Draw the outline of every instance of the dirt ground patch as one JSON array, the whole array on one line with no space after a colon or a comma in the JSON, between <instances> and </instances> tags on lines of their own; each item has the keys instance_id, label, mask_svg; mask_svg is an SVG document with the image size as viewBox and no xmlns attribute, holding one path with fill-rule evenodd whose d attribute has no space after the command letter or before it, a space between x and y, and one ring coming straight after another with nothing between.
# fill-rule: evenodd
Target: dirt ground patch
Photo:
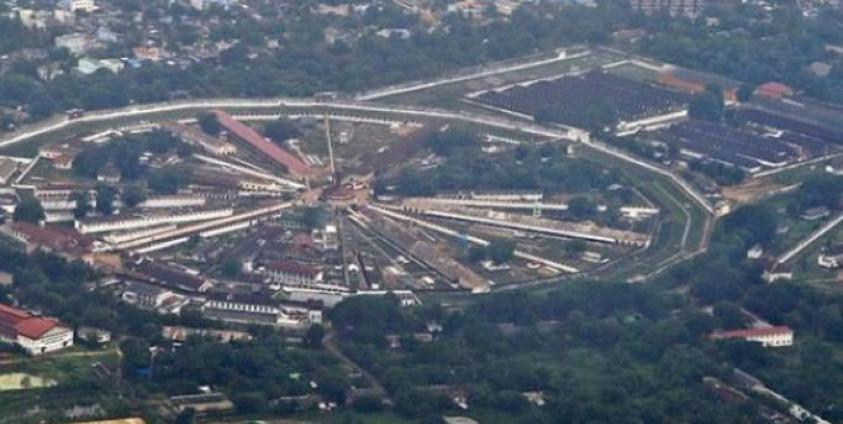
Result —
<instances>
[{"instance_id":1,"label":"dirt ground patch","mask_svg":"<svg viewBox=\"0 0 843 424\"><path fill-rule=\"evenodd\" d=\"M53 386L58 383L54 380L48 379L24 373L15 372L17 373L0 374L0 391L12 390L31 389Z\"/></svg>"},{"instance_id":2,"label":"dirt ground patch","mask_svg":"<svg viewBox=\"0 0 843 424\"><path fill-rule=\"evenodd\" d=\"M787 191L793 187L777 183L769 179L750 179L746 183L736 186L723 188L722 193L725 198L731 202L738 205L756 202L773 195Z\"/></svg>"}]
</instances>

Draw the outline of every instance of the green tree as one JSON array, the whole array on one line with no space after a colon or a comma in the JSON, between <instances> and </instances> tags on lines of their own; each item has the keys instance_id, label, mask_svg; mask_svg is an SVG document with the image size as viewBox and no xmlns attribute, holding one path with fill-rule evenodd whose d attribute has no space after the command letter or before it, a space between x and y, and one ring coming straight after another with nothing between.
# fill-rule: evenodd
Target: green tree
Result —
<instances>
[{"instance_id":1,"label":"green tree","mask_svg":"<svg viewBox=\"0 0 843 424\"><path fill-rule=\"evenodd\" d=\"M502 264L508 262L513 258L516 245L514 241L506 239L492 239L487 247L488 258L496 264Z\"/></svg>"},{"instance_id":2,"label":"green tree","mask_svg":"<svg viewBox=\"0 0 843 424\"><path fill-rule=\"evenodd\" d=\"M533 117L536 122L540 124L547 124L558 123L558 119L559 114L550 106L543 105L538 107L534 113Z\"/></svg>"},{"instance_id":3,"label":"green tree","mask_svg":"<svg viewBox=\"0 0 843 424\"><path fill-rule=\"evenodd\" d=\"M567 258L575 258L580 256L584 253L587 248L587 243L583 240L579 239L575 239L568 242L565 246L565 250Z\"/></svg>"},{"instance_id":4,"label":"green tree","mask_svg":"<svg viewBox=\"0 0 843 424\"><path fill-rule=\"evenodd\" d=\"M120 350L122 353L123 359L123 363L132 374L138 369L146 368L150 365L151 359L151 355L149 349L149 345L145 340L138 338L129 338L120 342Z\"/></svg>"},{"instance_id":5,"label":"green tree","mask_svg":"<svg viewBox=\"0 0 843 424\"><path fill-rule=\"evenodd\" d=\"M302 224L306 227L304 228L313 229L317 228L321 226L324 219L324 214L322 209L318 207L306 207L302 213Z\"/></svg>"},{"instance_id":6,"label":"green tree","mask_svg":"<svg viewBox=\"0 0 843 424\"><path fill-rule=\"evenodd\" d=\"M189 180L189 174L182 169L167 168L152 174L148 178L148 186L154 193L169 195L177 193L179 189L187 184Z\"/></svg>"},{"instance_id":7,"label":"green tree","mask_svg":"<svg viewBox=\"0 0 843 424\"><path fill-rule=\"evenodd\" d=\"M487 258L487 250L484 246L476 245L472 245L468 248L467 259L469 262L476 263L483 261Z\"/></svg>"},{"instance_id":8,"label":"green tree","mask_svg":"<svg viewBox=\"0 0 843 424\"><path fill-rule=\"evenodd\" d=\"M187 408L178 415L175 422L177 424L195 424L195 409L191 408Z\"/></svg>"},{"instance_id":9,"label":"green tree","mask_svg":"<svg viewBox=\"0 0 843 424\"><path fill-rule=\"evenodd\" d=\"M24 196L16 206L13 215L14 222L27 222L36 224L45 219L45 213L40 201L33 196Z\"/></svg>"},{"instance_id":10,"label":"green tree","mask_svg":"<svg viewBox=\"0 0 843 424\"><path fill-rule=\"evenodd\" d=\"M146 190L142 187L138 185L132 185L125 188L122 193L122 201L127 207L132 208L138 205L146 200L147 198Z\"/></svg>"},{"instance_id":11,"label":"green tree","mask_svg":"<svg viewBox=\"0 0 843 424\"><path fill-rule=\"evenodd\" d=\"M722 89L718 86L709 84L703 92L698 94L693 97L689 106L688 114L691 118L715 122L721 121L725 111L725 104Z\"/></svg>"},{"instance_id":12,"label":"green tree","mask_svg":"<svg viewBox=\"0 0 843 424\"><path fill-rule=\"evenodd\" d=\"M585 197L579 196L571 199L568 203L568 213L576 219L579 220L585 220L593 218L596 214L597 210L597 206L593 201Z\"/></svg>"},{"instance_id":13,"label":"green tree","mask_svg":"<svg viewBox=\"0 0 843 424\"><path fill-rule=\"evenodd\" d=\"M324 326L317 324L312 324L308 330L305 337L305 346L309 348L314 349L321 348L323 339L325 334Z\"/></svg>"},{"instance_id":14,"label":"green tree","mask_svg":"<svg viewBox=\"0 0 843 424\"><path fill-rule=\"evenodd\" d=\"M197 121L201 129L207 134L215 136L221 132L222 128L216 115L216 114L209 112L205 112L197 115Z\"/></svg>"},{"instance_id":15,"label":"green tree","mask_svg":"<svg viewBox=\"0 0 843 424\"><path fill-rule=\"evenodd\" d=\"M238 413L245 414L251 414L260 412L266 409L267 405L267 402L264 396L258 392L251 392L249 393L239 393L232 397L232 400Z\"/></svg>"},{"instance_id":16,"label":"green tree","mask_svg":"<svg viewBox=\"0 0 843 424\"><path fill-rule=\"evenodd\" d=\"M750 100L754 92L755 88L752 84L741 84L738 88L736 94L737 99L741 102L745 102Z\"/></svg>"},{"instance_id":17,"label":"green tree","mask_svg":"<svg viewBox=\"0 0 843 424\"><path fill-rule=\"evenodd\" d=\"M292 138L299 137L301 133L294 123L288 119L284 118L280 118L265 125L264 131L264 135L268 137L277 143L279 143Z\"/></svg>"},{"instance_id":18,"label":"green tree","mask_svg":"<svg viewBox=\"0 0 843 424\"><path fill-rule=\"evenodd\" d=\"M437 154L443 156L449 156L458 151L473 150L479 149L481 140L477 134L470 129L457 126L459 127L449 127L448 129L431 134L425 140L426 145Z\"/></svg>"},{"instance_id":19,"label":"green tree","mask_svg":"<svg viewBox=\"0 0 843 424\"><path fill-rule=\"evenodd\" d=\"M366 414L370 413L381 412L384 408L383 400L378 397L367 395L365 396L360 396L355 399L352 408L357 412Z\"/></svg>"},{"instance_id":20,"label":"green tree","mask_svg":"<svg viewBox=\"0 0 843 424\"><path fill-rule=\"evenodd\" d=\"M597 133L610 132L617 125L619 118L617 107L608 100L601 100L587 107L586 114L586 122L584 122L586 128Z\"/></svg>"},{"instance_id":21,"label":"green tree","mask_svg":"<svg viewBox=\"0 0 843 424\"><path fill-rule=\"evenodd\" d=\"M110 215L114 212L113 203L116 197L116 191L113 187L103 184L99 184L96 189L96 199L95 206L97 211L101 214L106 216Z\"/></svg>"},{"instance_id":22,"label":"green tree","mask_svg":"<svg viewBox=\"0 0 843 424\"><path fill-rule=\"evenodd\" d=\"M75 202L76 205L73 211L74 216L77 220L86 216L90 213L91 209L89 196L87 192L75 191L70 195L70 200Z\"/></svg>"},{"instance_id":23,"label":"green tree","mask_svg":"<svg viewBox=\"0 0 843 424\"><path fill-rule=\"evenodd\" d=\"M221 267L221 272L223 276L230 278L235 278L240 274L242 270L242 266L239 260L235 258L231 258L224 261Z\"/></svg>"}]
</instances>

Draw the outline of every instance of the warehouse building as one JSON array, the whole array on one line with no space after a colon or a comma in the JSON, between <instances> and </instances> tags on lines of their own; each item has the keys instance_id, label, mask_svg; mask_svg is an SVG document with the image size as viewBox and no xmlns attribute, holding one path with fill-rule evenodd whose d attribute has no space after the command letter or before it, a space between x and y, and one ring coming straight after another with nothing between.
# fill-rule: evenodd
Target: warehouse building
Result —
<instances>
[{"instance_id":1,"label":"warehouse building","mask_svg":"<svg viewBox=\"0 0 843 424\"><path fill-rule=\"evenodd\" d=\"M15 344L31 355L39 355L67 348L73 346L74 332L70 327L62 324L56 319L34 316L22 310L4 305L0 305L0 341Z\"/></svg>"},{"instance_id":2,"label":"warehouse building","mask_svg":"<svg viewBox=\"0 0 843 424\"><path fill-rule=\"evenodd\" d=\"M312 176L312 169L304 162L296 156L286 151L269 140L250 127L238 121L228 114L222 111L217 111L216 114L218 120L221 125L227 132L229 136L249 145L253 149L285 169L290 174L297 178L304 179Z\"/></svg>"}]
</instances>

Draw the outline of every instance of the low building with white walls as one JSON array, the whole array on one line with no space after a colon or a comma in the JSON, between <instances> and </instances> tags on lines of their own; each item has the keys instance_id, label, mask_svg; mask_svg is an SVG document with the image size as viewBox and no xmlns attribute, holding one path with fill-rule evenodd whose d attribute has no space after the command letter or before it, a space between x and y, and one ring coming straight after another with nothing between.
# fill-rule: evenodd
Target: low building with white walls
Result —
<instances>
[{"instance_id":1,"label":"low building with white walls","mask_svg":"<svg viewBox=\"0 0 843 424\"><path fill-rule=\"evenodd\" d=\"M217 209L201 209L182 211L152 215L117 215L104 217L84 218L75 221L75 227L81 234L87 234L131 230L141 228L173 224L185 223L223 218L232 216L234 212L232 208L219 208Z\"/></svg>"},{"instance_id":2,"label":"low building with white walls","mask_svg":"<svg viewBox=\"0 0 843 424\"><path fill-rule=\"evenodd\" d=\"M767 327L727 331L723 332L716 332L712 334L711 338L715 340L740 339L745 341L761 343L762 347L781 347L792 346L794 342L794 333L792 329L786 326L775 326L771 327Z\"/></svg>"},{"instance_id":3,"label":"low building with white walls","mask_svg":"<svg viewBox=\"0 0 843 424\"><path fill-rule=\"evenodd\" d=\"M836 269L843 266L843 245L834 245L822 249L817 258L817 262L820 267L831 269Z\"/></svg>"},{"instance_id":4,"label":"low building with white walls","mask_svg":"<svg viewBox=\"0 0 843 424\"><path fill-rule=\"evenodd\" d=\"M285 285L309 287L322 282L323 273L317 268L309 265L288 261L269 262L266 266L266 272L270 277L272 282Z\"/></svg>"},{"instance_id":5,"label":"low building with white walls","mask_svg":"<svg viewBox=\"0 0 843 424\"><path fill-rule=\"evenodd\" d=\"M98 9L94 0L61 0L59 3L59 7L64 10L70 12L78 12L80 11L88 13L94 12Z\"/></svg>"},{"instance_id":6,"label":"low building with white walls","mask_svg":"<svg viewBox=\"0 0 843 424\"><path fill-rule=\"evenodd\" d=\"M186 306L190 302L187 297L177 294L170 290L146 283L135 281L130 281L120 296L124 302L135 305L141 308L153 310L160 313L179 313L182 307Z\"/></svg>"},{"instance_id":7,"label":"low building with white walls","mask_svg":"<svg viewBox=\"0 0 843 424\"><path fill-rule=\"evenodd\" d=\"M207 200L203 197L198 195L170 195L168 196L153 196L149 198L137 205L140 208L146 209L169 208L180 208L204 206Z\"/></svg>"},{"instance_id":8,"label":"low building with white walls","mask_svg":"<svg viewBox=\"0 0 843 424\"><path fill-rule=\"evenodd\" d=\"M315 324L322 324L322 309L321 304L290 304L274 299L271 294L265 293L238 294L230 293L215 293L207 296L201 308L202 312L206 317L223 321L247 324L260 324L293 329L303 329Z\"/></svg>"},{"instance_id":9,"label":"low building with white walls","mask_svg":"<svg viewBox=\"0 0 843 424\"><path fill-rule=\"evenodd\" d=\"M74 332L72 328L60 323L57 319L34 316L25 311L5 305L0 305L0 341L15 344L31 355L39 355L64 349L73 346Z\"/></svg>"}]
</instances>

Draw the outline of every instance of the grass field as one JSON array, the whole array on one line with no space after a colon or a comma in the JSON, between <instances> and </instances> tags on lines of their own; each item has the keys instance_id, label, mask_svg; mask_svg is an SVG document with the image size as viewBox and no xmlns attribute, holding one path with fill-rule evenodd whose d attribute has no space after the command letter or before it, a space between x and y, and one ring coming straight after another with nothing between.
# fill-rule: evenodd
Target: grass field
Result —
<instances>
[{"instance_id":1,"label":"grass field","mask_svg":"<svg viewBox=\"0 0 843 424\"><path fill-rule=\"evenodd\" d=\"M119 368L119 357L115 351L91 351L73 350L63 356L51 356L31 358L24 358L0 366L0 385L7 390L0 389L0 424L12 423L16 424L46 422L63 422L56 420L56 416L61 415L61 411L76 405L82 406L99 405L105 410L109 410L109 405L119 402L118 397L122 394L113 387L112 382L103 380L94 374L92 366L96 363L101 363L112 369ZM29 376L29 390L15 390L23 386L23 376Z\"/></svg>"},{"instance_id":2,"label":"grass field","mask_svg":"<svg viewBox=\"0 0 843 424\"><path fill-rule=\"evenodd\" d=\"M25 389L35 389L54 386L58 383L54 380L25 373L15 372L14 373L0 374L0 392Z\"/></svg>"},{"instance_id":3,"label":"grass field","mask_svg":"<svg viewBox=\"0 0 843 424\"><path fill-rule=\"evenodd\" d=\"M9 363L0 365L0 377L5 374L20 373L37 376L60 384L73 383L90 377L92 364L101 363L110 367L116 367L119 363L119 356L115 350L95 351L90 351L74 348L75 349L59 353L54 356L38 357L24 357Z\"/></svg>"}]
</instances>

